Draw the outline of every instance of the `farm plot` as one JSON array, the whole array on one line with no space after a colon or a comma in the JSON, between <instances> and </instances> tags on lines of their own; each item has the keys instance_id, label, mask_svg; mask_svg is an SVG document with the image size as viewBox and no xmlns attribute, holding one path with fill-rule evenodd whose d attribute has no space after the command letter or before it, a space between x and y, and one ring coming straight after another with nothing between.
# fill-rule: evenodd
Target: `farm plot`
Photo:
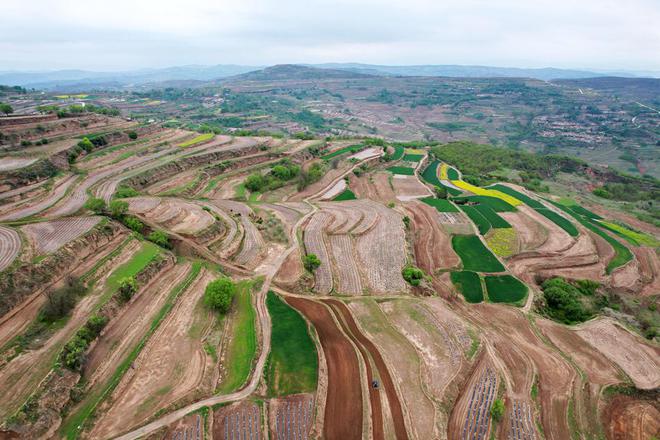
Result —
<instances>
[{"instance_id":1,"label":"farm plot","mask_svg":"<svg viewBox=\"0 0 660 440\"><path fill-rule=\"evenodd\" d=\"M534 440L537 438L534 426L533 412L530 405L525 401L514 400L508 403L510 407L505 418L505 422L508 440Z\"/></svg>"},{"instance_id":2,"label":"farm plot","mask_svg":"<svg viewBox=\"0 0 660 440\"><path fill-rule=\"evenodd\" d=\"M311 337L307 322L300 315L278 296L269 291L267 295L266 303L272 322L271 341L271 351L269 355L268 367L265 373L268 386L268 395L273 396L283 396L293 394L313 392L317 388L318 370L318 358L315 344Z\"/></svg>"},{"instance_id":3,"label":"farm plot","mask_svg":"<svg viewBox=\"0 0 660 440\"><path fill-rule=\"evenodd\" d=\"M310 433L314 417L314 396L302 394L278 399L273 399L269 401L269 418L270 438L277 440L306 440L310 437Z\"/></svg>"},{"instance_id":4,"label":"farm plot","mask_svg":"<svg viewBox=\"0 0 660 440\"><path fill-rule=\"evenodd\" d=\"M639 389L652 389L660 386L660 349L642 342L641 338L632 334L610 320L605 318L589 322L579 327L577 331L579 336L617 365L629 376Z\"/></svg>"},{"instance_id":5,"label":"farm plot","mask_svg":"<svg viewBox=\"0 0 660 440\"><path fill-rule=\"evenodd\" d=\"M608 439L635 440L644 440L657 438L657 436L660 431L660 411L657 406L657 402L652 402L648 400L637 399L623 395L617 395L610 400L602 413L601 420L605 428L605 432Z\"/></svg>"},{"instance_id":6,"label":"farm plot","mask_svg":"<svg viewBox=\"0 0 660 440\"><path fill-rule=\"evenodd\" d=\"M347 184L345 179L340 179L329 189L320 197L320 200L329 200L333 199L340 194L347 188Z\"/></svg>"},{"instance_id":7,"label":"farm plot","mask_svg":"<svg viewBox=\"0 0 660 440\"><path fill-rule=\"evenodd\" d=\"M415 169L410 167L398 166L391 166L393 167L388 167L387 170L396 175L402 175L413 176L415 173Z\"/></svg>"},{"instance_id":8,"label":"farm plot","mask_svg":"<svg viewBox=\"0 0 660 440\"><path fill-rule=\"evenodd\" d=\"M357 199L357 198L353 192L348 188L347 188L337 196L333 198L333 201L340 201L353 200Z\"/></svg>"},{"instance_id":9,"label":"farm plot","mask_svg":"<svg viewBox=\"0 0 660 440\"><path fill-rule=\"evenodd\" d=\"M494 302L502 302L521 305L527 296L528 290L527 286L516 278L508 274L506 275L495 276L487 275L484 279L489 301Z\"/></svg>"},{"instance_id":10,"label":"farm plot","mask_svg":"<svg viewBox=\"0 0 660 440\"><path fill-rule=\"evenodd\" d=\"M420 182L416 176L397 175L399 174L393 176L392 183L397 199L403 201L407 201L424 197L428 197L432 192L424 185Z\"/></svg>"},{"instance_id":11,"label":"farm plot","mask_svg":"<svg viewBox=\"0 0 660 440\"><path fill-rule=\"evenodd\" d=\"M53 252L60 248L69 242L88 232L101 221L101 217L93 216L95 217L77 217L25 225L21 228L26 234L31 242L37 254L41 255Z\"/></svg>"},{"instance_id":12,"label":"farm plot","mask_svg":"<svg viewBox=\"0 0 660 440\"><path fill-rule=\"evenodd\" d=\"M163 439L180 440L203 440L205 434L204 418L199 414L191 414L168 426L166 433L162 437Z\"/></svg>"},{"instance_id":13,"label":"farm plot","mask_svg":"<svg viewBox=\"0 0 660 440\"><path fill-rule=\"evenodd\" d=\"M392 377L393 383L398 384L402 406L407 410L403 417L407 421L406 426L412 438L434 438L437 429L434 425L435 415L435 409L432 401L426 392L425 387L420 376L421 362L419 355L411 343L392 326L376 302L372 299L361 299L351 301L348 306L360 329L371 341L382 355L383 361Z\"/></svg>"},{"instance_id":14,"label":"farm plot","mask_svg":"<svg viewBox=\"0 0 660 440\"><path fill-rule=\"evenodd\" d=\"M55 217L69 215L74 213L83 207L88 198L88 190L101 181L121 171L118 166L113 166L102 170L98 170L91 173L76 185L75 189L45 213L46 215Z\"/></svg>"},{"instance_id":15,"label":"farm plot","mask_svg":"<svg viewBox=\"0 0 660 440\"><path fill-rule=\"evenodd\" d=\"M437 211L442 212L459 212L455 205L454 205L449 201L445 199L440 199L432 197L427 197L420 200L430 206L433 206Z\"/></svg>"},{"instance_id":16,"label":"farm plot","mask_svg":"<svg viewBox=\"0 0 660 440\"><path fill-rule=\"evenodd\" d=\"M452 237L452 246L461 259L464 269L479 272L502 272L505 270L503 266L491 252L487 249L476 235L456 235Z\"/></svg>"},{"instance_id":17,"label":"farm plot","mask_svg":"<svg viewBox=\"0 0 660 440\"><path fill-rule=\"evenodd\" d=\"M440 214L432 207L419 202L413 202L404 206L407 213L411 220L411 229L413 237L413 248L417 266L423 269L427 274L432 274L438 269L444 269L454 267L459 264L459 259L452 248L450 237L443 229L440 224Z\"/></svg>"},{"instance_id":18,"label":"farm plot","mask_svg":"<svg viewBox=\"0 0 660 440\"><path fill-rule=\"evenodd\" d=\"M455 200L465 200L472 203L486 205L494 211L499 213L504 212L516 212L517 209L505 201L501 199L495 197L487 196L469 196L465 197L456 198Z\"/></svg>"},{"instance_id":19,"label":"farm plot","mask_svg":"<svg viewBox=\"0 0 660 440\"><path fill-rule=\"evenodd\" d=\"M261 411L258 405L251 401L242 401L227 406L223 406L217 409L213 413L213 433L212 438L215 440L231 440L235 439L252 440L258 440L262 438Z\"/></svg>"},{"instance_id":20,"label":"farm plot","mask_svg":"<svg viewBox=\"0 0 660 440\"><path fill-rule=\"evenodd\" d=\"M117 387L100 408L102 413L90 434L93 437L109 437L114 436L146 420L155 412L187 397L190 398L191 394L208 392L213 389L213 376L217 374L212 358L205 351L202 342L203 337L209 330L214 320L212 313L200 306L205 287L214 277L211 272L204 270L193 284L179 297L178 302L147 343L135 361L134 367L125 374Z\"/></svg>"},{"instance_id":21,"label":"farm plot","mask_svg":"<svg viewBox=\"0 0 660 440\"><path fill-rule=\"evenodd\" d=\"M490 427L490 410L497 394L498 380L496 371L490 362L484 359L472 375L469 382L468 386L454 408L448 430L450 438L459 438L463 440L480 440L488 438Z\"/></svg>"},{"instance_id":22,"label":"farm plot","mask_svg":"<svg viewBox=\"0 0 660 440\"><path fill-rule=\"evenodd\" d=\"M378 148L368 148L348 157L348 160L352 160L352 159L360 161L371 158L380 156L383 154L382 149Z\"/></svg>"},{"instance_id":23,"label":"farm plot","mask_svg":"<svg viewBox=\"0 0 660 440\"><path fill-rule=\"evenodd\" d=\"M193 236L203 231L212 225L215 221L214 217L209 213L196 204L173 198L138 197L125 200L129 203L129 211L143 216L148 220L154 222L163 227L174 232Z\"/></svg>"},{"instance_id":24,"label":"farm plot","mask_svg":"<svg viewBox=\"0 0 660 440\"><path fill-rule=\"evenodd\" d=\"M474 185L468 183L462 180L451 180L451 183L455 186L463 190L468 191L476 195L487 196L493 197L501 199L511 205L515 207L520 205L523 203L516 198L508 194L498 190L491 189L478 187Z\"/></svg>"},{"instance_id":25,"label":"farm plot","mask_svg":"<svg viewBox=\"0 0 660 440\"><path fill-rule=\"evenodd\" d=\"M474 206L460 205L461 210L464 212L477 227L478 230L481 235L485 235L491 228L491 224Z\"/></svg>"},{"instance_id":26,"label":"farm plot","mask_svg":"<svg viewBox=\"0 0 660 440\"><path fill-rule=\"evenodd\" d=\"M286 301L304 315L316 329L325 357L327 365L327 393L325 409L323 434L325 438L353 440L361 439L363 432L363 413L361 375L357 356L352 344L337 326L330 311L322 304L306 299L294 297L287 297Z\"/></svg>"},{"instance_id":27,"label":"farm plot","mask_svg":"<svg viewBox=\"0 0 660 440\"><path fill-rule=\"evenodd\" d=\"M19 254L21 249L21 240L19 234L14 230L4 226L0 226L0 272L10 266L11 264Z\"/></svg>"},{"instance_id":28,"label":"farm plot","mask_svg":"<svg viewBox=\"0 0 660 440\"><path fill-rule=\"evenodd\" d=\"M405 162L418 162L422 160L425 156L425 154L415 154L407 151L404 155L402 160Z\"/></svg>"},{"instance_id":29,"label":"farm plot","mask_svg":"<svg viewBox=\"0 0 660 440\"><path fill-rule=\"evenodd\" d=\"M519 245L518 244L518 238L517 231L512 228L495 228L488 233L485 238L488 246L497 256L505 258L517 253Z\"/></svg>"},{"instance_id":30,"label":"farm plot","mask_svg":"<svg viewBox=\"0 0 660 440\"><path fill-rule=\"evenodd\" d=\"M337 288L339 292L355 295L362 294L363 288L360 274L353 251L354 249L351 237L348 235L330 235L329 241L334 261L334 266L336 269L337 281Z\"/></svg>"},{"instance_id":31,"label":"farm plot","mask_svg":"<svg viewBox=\"0 0 660 440\"><path fill-rule=\"evenodd\" d=\"M26 167L30 165L38 160L38 158L30 158L8 157L0 157L0 172L14 170Z\"/></svg>"},{"instance_id":32,"label":"farm plot","mask_svg":"<svg viewBox=\"0 0 660 440\"><path fill-rule=\"evenodd\" d=\"M77 180L77 176L72 175L59 181L55 189L38 202L23 204L17 209L9 212L0 216L0 220L5 221L10 221L17 220L37 214L49 208L62 199L73 183Z\"/></svg>"},{"instance_id":33,"label":"farm plot","mask_svg":"<svg viewBox=\"0 0 660 440\"><path fill-rule=\"evenodd\" d=\"M504 218L508 223L512 225L514 233L517 237L518 247L520 251L529 251L538 249L548 240L549 230L527 213L531 208L523 206L516 212L503 212L499 215ZM506 229L501 229L498 231L506 231Z\"/></svg>"},{"instance_id":34,"label":"farm plot","mask_svg":"<svg viewBox=\"0 0 660 440\"><path fill-rule=\"evenodd\" d=\"M332 216L326 212L322 211L313 215L304 230L304 243L307 254L315 254L321 262L320 266L316 269L314 274L315 278L314 291L324 294L330 293L333 285L330 258L324 240L324 229L332 219Z\"/></svg>"},{"instance_id":35,"label":"farm plot","mask_svg":"<svg viewBox=\"0 0 660 440\"><path fill-rule=\"evenodd\" d=\"M364 175L358 178L351 178L351 188L355 195L360 199L368 199L385 203L397 200L396 195L389 180L394 177L390 173L384 172L375 172L368 175Z\"/></svg>"},{"instance_id":36,"label":"farm plot","mask_svg":"<svg viewBox=\"0 0 660 440\"><path fill-rule=\"evenodd\" d=\"M458 272L452 272L450 276L452 282L456 288L464 297L467 302L472 303L477 303L482 302L484 298L481 280L477 273L469 271L462 271Z\"/></svg>"},{"instance_id":37,"label":"farm plot","mask_svg":"<svg viewBox=\"0 0 660 440\"><path fill-rule=\"evenodd\" d=\"M234 258L234 261L249 268L255 268L259 263L261 254L265 247L264 241L260 232L250 219L254 214L251 208L243 203L226 200L217 200L213 203L231 214L239 216L239 220L243 228L244 233L240 250Z\"/></svg>"}]
</instances>

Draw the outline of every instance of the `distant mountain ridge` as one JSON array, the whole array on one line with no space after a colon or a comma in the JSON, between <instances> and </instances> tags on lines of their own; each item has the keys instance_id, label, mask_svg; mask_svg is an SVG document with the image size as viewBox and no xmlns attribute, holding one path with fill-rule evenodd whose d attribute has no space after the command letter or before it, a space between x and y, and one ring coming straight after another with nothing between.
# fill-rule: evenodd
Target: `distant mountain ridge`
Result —
<instances>
[{"instance_id":1,"label":"distant mountain ridge","mask_svg":"<svg viewBox=\"0 0 660 440\"><path fill-rule=\"evenodd\" d=\"M270 66L216 65L212 66L192 65L118 72L99 72L80 70L43 71L39 72L0 71L0 84L48 90L61 90L116 89L136 87L161 87L162 83L189 84L193 86L201 82L218 81L229 78L239 77L243 80L308 79L333 78L355 78L369 76L432 76L476 78L511 77L532 78L542 80L582 79L612 76L625 77L637 77L631 73L619 72L612 74L588 71L551 68L532 69L484 66L440 65L389 66L355 63L325 63L323 64L285 64Z\"/></svg>"}]
</instances>

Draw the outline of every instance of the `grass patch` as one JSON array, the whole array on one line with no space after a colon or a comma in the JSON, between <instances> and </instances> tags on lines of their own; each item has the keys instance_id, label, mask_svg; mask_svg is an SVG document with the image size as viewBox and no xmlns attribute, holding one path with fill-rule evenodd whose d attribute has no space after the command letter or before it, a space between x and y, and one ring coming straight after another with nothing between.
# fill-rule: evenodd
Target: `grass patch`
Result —
<instances>
[{"instance_id":1,"label":"grass patch","mask_svg":"<svg viewBox=\"0 0 660 440\"><path fill-rule=\"evenodd\" d=\"M503 257L508 257L514 254L517 249L517 236L516 231L512 228L499 228L497 229L493 229L489 235L485 238L489 248L498 256Z\"/></svg>"},{"instance_id":2,"label":"grass patch","mask_svg":"<svg viewBox=\"0 0 660 440\"><path fill-rule=\"evenodd\" d=\"M394 174L405 175L414 175L415 170L414 169L414 168L399 166L394 166L387 168L387 170Z\"/></svg>"},{"instance_id":3,"label":"grass patch","mask_svg":"<svg viewBox=\"0 0 660 440\"><path fill-rule=\"evenodd\" d=\"M297 312L286 304L280 297L269 290L266 303L272 320L271 350L266 370L266 375L269 396L277 396L314 391L317 385L318 369L318 361L316 347L310 335L307 323Z\"/></svg>"},{"instance_id":4,"label":"grass patch","mask_svg":"<svg viewBox=\"0 0 660 440\"><path fill-rule=\"evenodd\" d=\"M354 200L357 198L353 192L349 189L347 188L333 199L335 201L339 201Z\"/></svg>"},{"instance_id":5,"label":"grass patch","mask_svg":"<svg viewBox=\"0 0 660 440\"><path fill-rule=\"evenodd\" d=\"M108 278L106 282L106 290L115 291L119 288L120 281L124 278L128 277L132 277L138 274L143 269L155 258L160 254L161 248L150 242L145 241L142 244L140 249L135 253L131 259L116 269Z\"/></svg>"},{"instance_id":6,"label":"grass patch","mask_svg":"<svg viewBox=\"0 0 660 440\"><path fill-rule=\"evenodd\" d=\"M64 420L59 432L68 439L74 439L78 437L86 422L94 413L99 404L108 396L109 396L119 383L122 377L131 366L148 340L171 310L174 306L176 298L184 291L186 290L198 275L201 269L201 263L195 262L188 276L169 293L167 301L154 318L149 329L139 342L117 368L111 377L98 393L89 394L86 400L75 413L71 414Z\"/></svg>"},{"instance_id":7,"label":"grass patch","mask_svg":"<svg viewBox=\"0 0 660 440\"><path fill-rule=\"evenodd\" d=\"M321 156L321 159L328 160L347 153L356 153L363 149L364 145L356 144L339 149L325 155Z\"/></svg>"},{"instance_id":8,"label":"grass patch","mask_svg":"<svg viewBox=\"0 0 660 440\"><path fill-rule=\"evenodd\" d=\"M435 208L440 212L459 212L455 205L445 199L439 199L432 197L426 197L419 200Z\"/></svg>"},{"instance_id":9,"label":"grass patch","mask_svg":"<svg viewBox=\"0 0 660 440\"><path fill-rule=\"evenodd\" d=\"M631 230L619 224L603 220L596 222L596 224L620 236L630 243L637 246L644 245L652 247L656 247L660 246L660 242L653 237L647 234Z\"/></svg>"},{"instance_id":10,"label":"grass patch","mask_svg":"<svg viewBox=\"0 0 660 440\"><path fill-rule=\"evenodd\" d=\"M201 143L209 141L214 138L214 134L212 133L203 133L193 138L178 145L179 147L184 148L190 147Z\"/></svg>"},{"instance_id":11,"label":"grass patch","mask_svg":"<svg viewBox=\"0 0 660 440\"><path fill-rule=\"evenodd\" d=\"M502 264L497 259L482 243L478 236L474 235L456 235L452 237L452 246L462 261L464 270L480 272L502 272L505 270Z\"/></svg>"},{"instance_id":12,"label":"grass patch","mask_svg":"<svg viewBox=\"0 0 660 440\"><path fill-rule=\"evenodd\" d=\"M527 296L528 290L527 286L516 278L510 275L490 276L485 276L485 282L489 300L490 302L499 303L507 303L519 305L523 305L524 301Z\"/></svg>"},{"instance_id":13,"label":"grass patch","mask_svg":"<svg viewBox=\"0 0 660 440\"><path fill-rule=\"evenodd\" d=\"M463 295L466 301L470 303L479 303L484 300L483 291L480 277L477 273L470 271L457 271L450 274L451 281L459 292Z\"/></svg>"},{"instance_id":14,"label":"grass patch","mask_svg":"<svg viewBox=\"0 0 660 440\"><path fill-rule=\"evenodd\" d=\"M406 153L403 157L404 162L405 161L412 162L418 162L422 160L425 156L425 154L416 154Z\"/></svg>"},{"instance_id":15,"label":"grass patch","mask_svg":"<svg viewBox=\"0 0 660 440\"><path fill-rule=\"evenodd\" d=\"M485 235L491 228L491 224L474 206L459 205L462 211L474 222L478 229L480 234Z\"/></svg>"},{"instance_id":16,"label":"grass patch","mask_svg":"<svg viewBox=\"0 0 660 440\"><path fill-rule=\"evenodd\" d=\"M256 316L252 301L251 289L253 284L251 281L242 281L237 284L237 290L233 304L234 309L232 319L232 338L226 350L226 374L217 391L221 394L226 394L237 390L246 382L249 377L256 354L257 341L255 320Z\"/></svg>"},{"instance_id":17,"label":"grass patch","mask_svg":"<svg viewBox=\"0 0 660 440\"><path fill-rule=\"evenodd\" d=\"M430 163L424 170L421 175L422 179L431 184L437 186L441 186L441 183L437 175L437 168L441 161L435 160Z\"/></svg>"}]
</instances>

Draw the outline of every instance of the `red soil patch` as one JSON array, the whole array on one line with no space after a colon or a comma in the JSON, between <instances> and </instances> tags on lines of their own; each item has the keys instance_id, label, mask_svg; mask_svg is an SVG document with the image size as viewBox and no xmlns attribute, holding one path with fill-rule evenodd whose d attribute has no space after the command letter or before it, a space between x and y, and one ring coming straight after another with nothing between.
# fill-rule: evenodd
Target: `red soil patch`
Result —
<instances>
[{"instance_id":1,"label":"red soil patch","mask_svg":"<svg viewBox=\"0 0 660 440\"><path fill-rule=\"evenodd\" d=\"M301 312L314 325L324 352L328 368L328 388L324 421L324 439L362 439L362 429L363 411L359 363L353 347L348 339L337 326L330 311L324 306L316 302L296 297L287 297L286 301L292 306Z\"/></svg>"},{"instance_id":2,"label":"red soil patch","mask_svg":"<svg viewBox=\"0 0 660 440\"><path fill-rule=\"evenodd\" d=\"M602 414L602 422L605 427L605 433L608 440L646 440L656 438L660 435L660 411L657 406L650 402L635 399L631 397L620 395L611 399Z\"/></svg>"},{"instance_id":3,"label":"red soil patch","mask_svg":"<svg viewBox=\"0 0 660 440\"><path fill-rule=\"evenodd\" d=\"M389 181L391 174L387 173L374 173L372 174L364 175L359 178L351 177L350 182L350 186L357 198L365 198L386 203L389 202L396 201L396 195Z\"/></svg>"},{"instance_id":4,"label":"red soil patch","mask_svg":"<svg viewBox=\"0 0 660 440\"><path fill-rule=\"evenodd\" d=\"M634 253L639 264L639 269L640 281L645 284L640 293L642 296L657 294L660 290L660 260L655 250L655 249L644 247L631 247L632 252Z\"/></svg>"}]
</instances>

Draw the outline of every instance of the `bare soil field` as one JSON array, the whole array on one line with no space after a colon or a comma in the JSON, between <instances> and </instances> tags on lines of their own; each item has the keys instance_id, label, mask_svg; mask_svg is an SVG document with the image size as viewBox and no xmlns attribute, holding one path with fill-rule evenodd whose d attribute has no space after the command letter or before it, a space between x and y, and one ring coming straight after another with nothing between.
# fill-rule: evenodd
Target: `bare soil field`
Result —
<instances>
[{"instance_id":1,"label":"bare soil field","mask_svg":"<svg viewBox=\"0 0 660 440\"><path fill-rule=\"evenodd\" d=\"M660 291L660 260L655 250L651 248L643 247L631 249L635 255L639 265L639 282L643 284L643 287L640 292L641 296L653 295Z\"/></svg>"},{"instance_id":2,"label":"bare soil field","mask_svg":"<svg viewBox=\"0 0 660 440\"><path fill-rule=\"evenodd\" d=\"M19 234L14 230L8 227L0 226L0 271L1 271L8 267L20 253L21 249L21 240Z\"/></svg>"},{"instance_id":3,"label":"bare soil field","mask_svg":"<svg viewBox=\"0 0 660 440\"><path fill-rule=\"evenodd\" d=\"M323 437L330 439L362 439L362 424L363 416L362 393L359 364L355 350L348 339L337 326L329 309L319 303L305 299L294 297L287 297L286 301L293 307L300 311L315 327L326 359L328 371L328 388L325 407L324 428Z\"/></svg>"},{"instance_id":4,"label":"bare soil field","mask_svg":"<svg viewBox=\"0 0 660 440\"><path fill-rule=\"evenodd\" d=\"M263 437L262 429L261 409L255 402L245 400L218 408L212 413L213 417L213 429L212 438L216 440L247 439L253 440L258 440ZM289 426L291 426L289 418L284 420L289 422ZM290 438L288 437L275 437L278 438Z\"/></svg>"},{"instance_id":5,"label":"bare soil field","mask_svg":"<svg viewBox=\"0 0 660 440\"><path fill-rule=\"evenodd\" d=\"M403 206L411 221L411 232L416 264L428 274L432 274L438 269L446 269L456 267L460 261L453 249L451 243L451 238L443 229L440 225L439 216L436 209L422 202L411 202Z\"/></svg>"},{"instance_id":6,"label":"bare soil field","mask_svg":"<svg viewBox=\"0 0 660 440\"><path fill-rule=\"evenodd\" d=\"M133 366L124 376L115 390L102 406L102 415L89 435L105 438L116 435L145 421L155 412L185 398L197 390L211 392L213 384L204 378L215 373L210 357L203 348L202 339L205 332L204 328L212 323L210 319L198 329L192 328L197 321L195 310L202 297L206 285L214 278L210 272L204 270L197 279L179 298L176 305L140 353Z\"/></svg>"},{"instance_id":7,"label":"bare soil field","mask_svg":"<svg viewBox=\"0 0 660 440\"><path fill-rule=\"evenodd\" d=\"M0 216L0 220L5 221L12 221L35 215L49 208L59 201L67 192L77 180L78 176L71 175L59 181L51 192L47 194L43 198L35 200L36 203L25 203L21 205L17 209L9 211Z\"/></svg>"},{"instance_id":8,"label":"bare soil field","mask_svg":"<svg viewBox=\"0 0 660 440\"><path fill-rule=\"evenodd\" d=\"M0 172L18 169L26 167L31 164L37 161L37 158L31 158L9 157L0 157Z\"/></svg>"},{"instance_id":9,"label":"bare soil field","mask_svg":"<svg viewBox=\"0 0 660 440\"><path fill-rule=\"evenodd\" d=\"M351 176L351 188L358 199L368 199L385 203L388 203L397 200L397 196L390 181L392 178L392 174L385 172L378 172L356 178Z\"/></svg>"},{"instance_id":10,"label":"bare soil field","mask_svg":"<svg viewBox=\"0 0 660 440\"><path fill-rule=\"evenodd\" d=\"M84 234L90 230L101 221L101 217L93 216L95 217L77 217L38 223L23 226L22 229L25 232L37 254L43 254L50 253L55 251L69 242Z\"/></svg>"},{"instance_id":11,"label":"bare soil field","mask_svg":"<svg viewBox=\"0 0 660 440\"><path fill-rule=\"evenodd\" d=\"M397 175L393 175L392 182L397 199L401 201L409 201L414 199L432 196L431 190L420 182L417 176Z\"/></svg>"},{"instance_id":12,"label":"bare soil field","mask_svg":"<svg viewBox=\"0 0 660 440\"><path fill-rule=\"evenodd\" d=\"M619 395L612 398L603 411L601 419L605 429L605 433L608 440L644 440L657 438L660 431L660 410L652 402L641 400L637 400L631 397Z\"/></svg>"},{"instance_id":13,"label":"bare soil field","mask_svg":"<svg viewBox=\"0 0 660 440\"><path fill-rule=\"evenodd\" d=\"M234 257L234 261L238 264L249 268L253 268L257 267L265 247L265 243L261 234L257 228L251 220L254 215L254 213L248 205L238 202L223 200L217 200L213 203L224 210L229 214L237 217L237 221L241 223L244 234L242 240L240 250Z\"/></svg>"},{"instance_id":14,"label":"bare soil field","mask_svg":"<svg viewBox=\"0 0 660 440\"><path fill-rule=\"evenodd\" d=\"M638 388L645 389L652 389L660 386L660 349L642 341L640 337L634 335L609 319L603 318L594 320L580 326L577 331L579 336L617 365L629 376Z\"/></svg>"},{"instance_id":15,"label":"bare soil field","mask_svg":"<svg viewBox=\"0 0 660 440\"><path fill-rule=\"evenodd\" d=\"M213 224L215 220L213 216L196 204L179 199L173 198L163 198L159 199L151 197L141 197L126 199L129 204L129 211L143 216L150 221L154 222L167 229L177 233L193 236L201 232Z\"/></svg>"},{"instance_id":16,"label":"bare soil field","mask_svg":"<svg viewBox=\"0 0 660 440\"><path fill-rule=\"evenodd\" d=\"M519 251L531 251L540 248L548 239L549 232L539 223L523 211L519 210L518 212L502 212L497 214L504 218L514 228L517 234L520 246Z\"/></svg>"},{"instance_id":17,"label":"bare soil field","mask_svg":"<svg viewBox=\"0 0 660 440\"><path fill-rule=\"evenodd\" d=\"M268 414L270 438L288 440L304 440L309 439L314 417L314 396L309 394L300 394L289 396L284 398L272 399L268 402Z\"/></svg>"}]
</instances>

